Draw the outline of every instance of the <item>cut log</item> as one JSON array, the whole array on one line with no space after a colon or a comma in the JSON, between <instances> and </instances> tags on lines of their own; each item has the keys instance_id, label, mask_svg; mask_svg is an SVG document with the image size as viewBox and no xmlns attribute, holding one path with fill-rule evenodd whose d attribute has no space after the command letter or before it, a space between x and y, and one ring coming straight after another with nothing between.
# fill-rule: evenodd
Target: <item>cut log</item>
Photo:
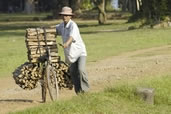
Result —
<instances>
[{"instance_id":1,"label":"cut log","mask_svg":"<svg viewBox=\"0 0 171 114\"><path fill-rule=\"evenodd\" d=\"M26 33L31 36L44 33L44 30L41 28L35 28L37 29L33 28L30 28L26 30ZM50 28L51 29L46 29L46 32L49 33L54 33L55 34L56 33L56 29Z\"/></svg>"},{"instance_id":2,"label":"cut log","mask_svg":"<svg viewBox=\"0 0 171 114\"><path fill-rule=\"evenodd\" d=\"M27 39L31 40L40 38L38 39L44 39L44 34L34 35L30 35L28 32L27 35L28 33L27 38ZM49 40L57 36L54 35L56 34L47 33L46 36L47 36L47 40Z\"/></svg>"},{"instance_id":3,"label":"cut log","mask_svg":"<svg viewBox=\"0 0 171 114\"><path fill-rule=\"evenodd\" d=\"M39 42L41 43L35 42L28 42L27 45L30 46L30 45L35 46L40 46L38 45L43 46L47 44L44 42ZM50 41L51 42L47 42L48 47L49 46L52 45L56 45L56 42Z\"/></svg>"},{"instance_id":4,"label":"cut log","mask_svg":"<svg viewBox=\"0 0 171 114\"><path fill-rule=\"evenodd\" d=\"M17 84L24 89L30 89L28 90L34 89L37 85L38 80L41 78L41 75L39 67L35 64L27 62L23 64L16 69L13 73L13 77L16 83Z\"/></svg>"}]
</instances>

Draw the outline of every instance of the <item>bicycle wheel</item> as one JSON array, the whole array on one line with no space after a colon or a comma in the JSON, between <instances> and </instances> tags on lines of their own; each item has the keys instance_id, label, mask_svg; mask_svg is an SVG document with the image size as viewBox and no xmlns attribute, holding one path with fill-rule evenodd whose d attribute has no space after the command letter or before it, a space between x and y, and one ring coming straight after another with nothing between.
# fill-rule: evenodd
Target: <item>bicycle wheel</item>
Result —
<instances>
[{"instance_id":1,"label":"bicycle wheel","mask_svg":"<svg viewBox=\"0 0 171 114\"><path fill-rule=\"evenodd\" d=\"M53 67L52 66L48 64L46 68L47 83L47 85L49 92L51 100L53 101L57 99L59 95L58 90L59 92L58 84L56 76L56 72L55 72Z\"/></svg>"},{"instance_id":2,"label":"bicycle wheel","mask_svg":"<svg viewBox=\"0 0 171 114\"><path fill-rule=\"evenodd\" d=\"M47 90L47 86L45 82L44 81L41 85L42 89L41 87L42 91L42 102L46 102L46 96Z\"/></svg>"},{"instance_id":3,"label":"bicycle wheel","mask_svg":"<svg viewBox=\"0 0 171 114\"><path fill-rule=\"evenodd\" d=\"M46 98L47 88L47 78L45 73L45 69L43 69L43 71L42 76L43 74L41 81L40 80L41 85L41 89L42 91L41 90L42 94L42 101L43 103L46 102Z\"/></svg>"}]
</instances>

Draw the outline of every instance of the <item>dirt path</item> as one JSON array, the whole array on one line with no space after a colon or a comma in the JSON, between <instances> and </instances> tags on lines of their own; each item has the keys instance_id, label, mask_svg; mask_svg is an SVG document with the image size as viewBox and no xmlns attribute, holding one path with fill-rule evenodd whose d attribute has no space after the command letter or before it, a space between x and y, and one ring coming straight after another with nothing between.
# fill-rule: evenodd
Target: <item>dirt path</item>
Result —
<instances>
[{"instance_id":1,"label":"dirt path","mask_svg":"<svg viewBox=\"0 0 171 114\"><path fill-rule=\"evenodd\" d=\"M89 79L91 87L90 92L100 91L111 84L113 84L119 81L126 80L133 80L138 79L145 76L161 75L166 74L170 74L171 72L171 46L165 46L161 47L157 47L149 49L140 50L132 52L126 53L121 54L118 56L111 57L101 61L89 63L87 66L87 70L89 75ZM22 89L17 85L15 83L12 77L7 77L9 78L1 78L0 81L0 114L4 114L13 111L22 110L27 108L30 107L36 106L41 104L41 91L40 86L33 90L29 91L24 90ZM65 100L69 99L74 96L76 96L73 90L62 90L60 93L60 100Z\"/></svg>"}]
</instances>

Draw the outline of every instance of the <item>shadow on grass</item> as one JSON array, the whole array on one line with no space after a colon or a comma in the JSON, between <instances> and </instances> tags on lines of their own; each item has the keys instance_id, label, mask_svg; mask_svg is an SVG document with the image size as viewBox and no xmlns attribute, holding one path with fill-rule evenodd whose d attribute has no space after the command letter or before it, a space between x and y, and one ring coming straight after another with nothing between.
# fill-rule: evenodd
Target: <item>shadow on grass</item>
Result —
<instances>
[{"instance_id":1,"label":"shadow on grass","mask_svg":"<svg viewBox=\"0 0 171 114\"><path fill-rule=\"evenodd\" d=\"M78 24L78 27L81 28L94 27L100 27L104 26L105 28L105 26L114 25L123 25L123 23L113 22L113 23L99 24L93 24L95 23L89 24Z\"/></svg>"},{"instance_id":2,"label":"shadow on grass","mask_svg":"<svg viewBox=\"0 0 171 114\"><path fill-rule=\"evenodd\" d=\"M7 24L3 25L2 23L0 30L0 35L4 37L5 36L15 36L13 35L18 36L24 36L25 34L25 30L28 28L33 28L42 27L42 25L44 26L48 26L48 25L41 23L42 24L38 23L25 23L27 24L21 23L10 23L12 24ZM86 28L89 29L80 33L82 34L93 34L105 32L123 32L128 30L126 29L108 29L105 27L110 26L110 28L113 26L118 25L122 25L125 23L111 22L109 23L108 23L100 25L96 23L85 23L85 24L83 23L79 24L78 22L78 27L81 28ZM104 28L106 28L105 30L101 30ZM90 30L89 28L90 26Z\"/></svg>"},{"instance_id":3,"label":"shadow on grass","mask_svg":"<svg viewBox=\"0 0 171 114\"><path fill-rule=\"evenodd\" d=\"M10 38L10 36L16 36L14 37L18 36L22 36L25 37L25 33L23 32L0 32L0 36L2 37L6 37Z\"/></svg>"},{"instance_id":4,"label":"shadow on grass","mask_svg":"<svg viewBox=\"0 0 171 114\"><path fill-rule=\"evenodd\" d=\"M124 29L115 29L103 30L91 31L85 32L81 32L81 34L95 34L100 33L113 32L125 32L129 30L126 28Z\"/></svg>"},{"instance_id":5,"label":"shadow on grass","mask_svg":"<svg viewBox=\"0 0 171 114\"><path fill-rule=\"evenodd\" d=\"M36 102L39 103L43 103L40 101L29 100L23 99L2 99L1 101L0 99L0 103L3 102L17 102L15 103L23 102L32 103Z\"/></svg>"},{"instance_id":6,"label":"shadow on grass","mask_svg":"<svg viewBox=\"0 0 171 114\"><path fill-rule=\"evenodd\" d=\"M11 26L1 26L0 31L4 31L13 30L25 30L26 28L30 28L35 27L33 28L37 27L39 26L34 25L36 26L30 25L32 26L26 25L20 25L22 26L18 25L13 25L15 26L9 25Z\"/></svg>"}]
</instances>

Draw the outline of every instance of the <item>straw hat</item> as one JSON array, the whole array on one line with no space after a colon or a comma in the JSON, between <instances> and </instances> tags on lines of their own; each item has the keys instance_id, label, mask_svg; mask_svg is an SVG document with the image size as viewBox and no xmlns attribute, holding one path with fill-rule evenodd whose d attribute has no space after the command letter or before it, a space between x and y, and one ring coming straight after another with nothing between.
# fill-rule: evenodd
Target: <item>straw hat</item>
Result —
<instances>
[{"instance_id":1,"label":"straw hat","mask_svg":"<svg viewBox=\"0 0 171 114\"><path fill-rule=\"evenodd\" d=\"M65 15L71 15L71 16L75 14L72 13L72 9L70 7L64 6L66 7L63 7L61 12L58 14Z\"/></svg>"}]
</instances>

